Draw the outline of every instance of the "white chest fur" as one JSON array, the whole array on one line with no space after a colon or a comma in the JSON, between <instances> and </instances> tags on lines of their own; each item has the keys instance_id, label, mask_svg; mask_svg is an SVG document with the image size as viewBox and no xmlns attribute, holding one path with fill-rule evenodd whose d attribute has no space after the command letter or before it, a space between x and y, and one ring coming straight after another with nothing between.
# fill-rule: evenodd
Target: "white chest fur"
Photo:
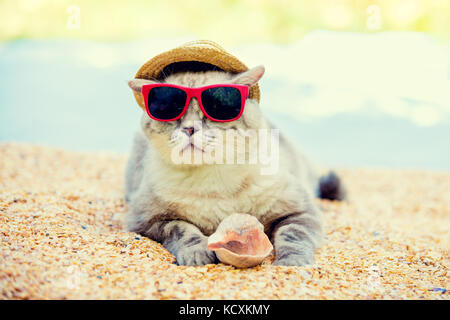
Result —
<instances>
[{"instance_id":1,"label":"white chest fur","mask_svg":"<svg viewBox=\"0 0 450 320\"><path fill-rule=\"evenodd\" d=\"M280 214L294 210L299 210L298 199L298 194L289 182L290 176L281 174L273 175L261 175L258 167L254 166L231 165L209 166L184 169L158 165L154 170L150 170L147 179L151 180L152 191L158 198L165 202L171 211L175 212L182 219L190 222L197 226L207 235L212 234L221 221L230 214L237 213L247 213L255 216L263 223L278 218Z\"/></svg>"}]
</instances>

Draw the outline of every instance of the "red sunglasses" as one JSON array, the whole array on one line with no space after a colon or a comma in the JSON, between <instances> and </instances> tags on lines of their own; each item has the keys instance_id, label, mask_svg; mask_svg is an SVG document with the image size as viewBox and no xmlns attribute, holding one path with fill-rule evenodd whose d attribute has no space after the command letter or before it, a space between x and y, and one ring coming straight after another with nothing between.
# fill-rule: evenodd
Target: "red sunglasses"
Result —
<instances>
[{"instance_id":1,"label":"red sunglasses","mask_svg":"<svg viewBox=\"0 0 450 320\"><path fill-rule=\"evenodd\" d=\"M144 97L147 114L154 120L163 121L175 121L182 117L187 111L191 98L196 98L202 111L207 118L213 121L220 122L227 122L236 120L242 115L244 108L245 102L248 96L249 90L248 86L232 84L220 84L212 85L196 88L192 88L169 84L148 84L142 86L142 93Z\"/></svg>"}]
</instances>

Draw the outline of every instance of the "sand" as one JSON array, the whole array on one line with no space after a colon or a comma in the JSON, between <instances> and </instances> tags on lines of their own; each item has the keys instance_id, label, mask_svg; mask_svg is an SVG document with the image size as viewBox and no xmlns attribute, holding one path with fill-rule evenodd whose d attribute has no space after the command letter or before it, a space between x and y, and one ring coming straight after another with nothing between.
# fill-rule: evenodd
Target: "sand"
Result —
<instances>
[{"instance_id":1,"label":"sand","mask_svg":"<svg viewBox=\"0 0 450 320\"><path fill-rule=\"evenodd\" d=\"M123 198L123 173L127 156L107 153L77 153L40 146L11 143L0 143L0 298L5 299L449 299L450 197L450 173L365 169L337 169L347 185L351 197L345 202L317 201L324 210L327 238L325 244L316 254L315 265L306 267L276 267L271 265L272 258L268 258L261 266L243 270L221 264L198 267L177 266L172 255L159 244L149 239L123 229L122 221L126 208Z\"/></svg>"}]
</instances>

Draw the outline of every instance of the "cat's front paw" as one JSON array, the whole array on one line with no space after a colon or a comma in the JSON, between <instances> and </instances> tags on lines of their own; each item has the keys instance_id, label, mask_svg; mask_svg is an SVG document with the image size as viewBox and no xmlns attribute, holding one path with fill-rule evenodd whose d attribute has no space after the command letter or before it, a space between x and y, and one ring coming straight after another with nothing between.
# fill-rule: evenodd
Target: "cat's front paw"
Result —
<instances>
[{"instance_id":1,"label":"cat's front paw","mask_svg":"<svg viewBox=\"0 0 450 320\"><path fill-rule=\"evenodd\" d=\"M290 255L280 256L282 257L277 257L274 262L273 265L280 266L305 266L313 264L314 260L312 256L307 256L299 254L288 254Z\"/></svg>"},{"instance_id":2,"label":"cat's front paw","mask_svg":"<svg viewBox=\"0 0 450 320\"><path fill-rule=\"evenodd\" d=\"M179 250L176 256L177 263L178 265L195 266L199 266L209 264L217 263L217 259L215 253L207 249L206 245L204 243L200 243L200 244L183 248Z\"/></svg>"}]
</instances>

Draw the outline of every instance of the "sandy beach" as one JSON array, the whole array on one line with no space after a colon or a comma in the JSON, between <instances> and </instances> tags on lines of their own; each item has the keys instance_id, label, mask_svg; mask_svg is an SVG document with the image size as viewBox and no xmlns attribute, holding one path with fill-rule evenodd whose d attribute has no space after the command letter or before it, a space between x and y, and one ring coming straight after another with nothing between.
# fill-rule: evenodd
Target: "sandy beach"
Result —
<instances>
[{"instance_id":1,"label":"sandy beach","mask_svg":"<svg viewBox=\"0 0 450 320\"><path fill-rule=\"evenodd\" d=\"M450 173L418 171L369 169L336 169L346 183L350 198L344 202L318 201L324 212L326 239L324 246L315 254L315 265L306 267L274 267L269 257L261 266L243 270L221 264L198 267L176 266L174 257L158 243L134 233L124 230L122 220L126 210L123 191L123 174L127 156L113 153L84 153L26 144L0 143L0 299L7 299L450 299L450 277Z\"/></svg>"}]
</instances>

